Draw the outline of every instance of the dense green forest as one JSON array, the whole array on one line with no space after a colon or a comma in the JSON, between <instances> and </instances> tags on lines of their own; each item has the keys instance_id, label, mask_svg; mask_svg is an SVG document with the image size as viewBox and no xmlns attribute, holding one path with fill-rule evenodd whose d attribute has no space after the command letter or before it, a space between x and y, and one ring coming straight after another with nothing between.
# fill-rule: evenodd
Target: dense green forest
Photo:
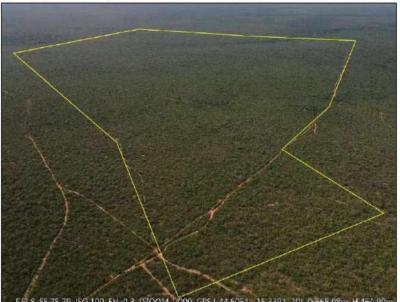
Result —
<instances>
[{"instance_id":1,"label":"dense green forest","mask_svg":"<svg viewBox=\"0 0 400 302\"><path fill-rule=\"evenodd\" d=\"M156 296L176 295L137 198L134 194L116 145L15 58L12 54L18 50L131 28L158 28L268 35L357 39L357 44L331 110L289 147L292 152L383 210L386 214L377 219L197 292L193 296L293 297L298 296L395 297L396 157L396 41L394 5L230 5L40 5L10 4L4 6L2 46L3 63L2 76L2 239L3 301L13 300L17 297ZM326 107L350 49L350 43L244 38L141 31L21 54L23 58L114 137L121 146L173 280L180 293L189 292L374 215L373 209L284 154L280 150L298 131Z\"/></svg>"}]
</instances>

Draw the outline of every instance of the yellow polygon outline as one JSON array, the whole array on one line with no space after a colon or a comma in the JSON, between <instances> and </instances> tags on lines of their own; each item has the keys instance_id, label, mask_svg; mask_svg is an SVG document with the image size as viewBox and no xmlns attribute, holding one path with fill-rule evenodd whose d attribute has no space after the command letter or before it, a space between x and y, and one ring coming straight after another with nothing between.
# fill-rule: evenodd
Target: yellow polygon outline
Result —
<instances>
[{"instance_id":1,"label":"yellow polygon outline","mask_svg":"<svg viewBox=\"0 0 400 302\"><path fill-rule=\"evenodd\" d=\"M134 195L138 200L159 254L170 280L175 293L177 297L184 297L200 291L208 287L229 279L300 250L363 224L371 221L383 215L385 212L347 188L287 150L288 146L290 145L311 126L321 118L332 106L338 90L343 78L356 45L357 41L353 39L331 38L299 37L259 35L244 34L224 33L179 30L136 28L106 34L88 37L34 48L13 52L13 55L25 66L61 97L115 144L117 148L131 184ZM81 109L27 62L21 58L20 54L51 48L104 38L138 31L151 32L161 32L185 34L236 37L241 38L270 39L330 42L351 43L351 48L342 69L336 82L327 106L318 115L299 131L281 148L281 151L304 166L317 174L364 203L378 212L378 214L329 234L273 257L217 280L206 285L180 295L176 287L149 219L136 185L131 174L130 168L127 164L122 148L118 140L102 127L92 118Z\"/></svg>"}]
</instances>

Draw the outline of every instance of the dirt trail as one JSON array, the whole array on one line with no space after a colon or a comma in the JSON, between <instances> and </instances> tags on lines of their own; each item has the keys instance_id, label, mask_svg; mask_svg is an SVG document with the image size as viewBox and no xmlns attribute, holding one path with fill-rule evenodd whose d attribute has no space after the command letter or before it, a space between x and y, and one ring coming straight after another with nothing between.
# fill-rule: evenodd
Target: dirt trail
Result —
<instances>
[{"instance_id":1,"label":"dirt trail","mask_svg":"<svg viewBox=\"0 0 400 302\"><path fill-rule=\"evenodd\" d=\"M116 217L98 203L82 194L77 191L65 188L58 180L56 176L53 172L47 160L38 146L35 140L30 134L26 136L31 142L36 151L39 155L45 167L50 174L53 181L60 192L64 200L65 212L63 224L51 243L44 257L24 295L24 298L29 298L32 292L37 285L38 280L43 270L54 247L61 236L68 221L70 204L67 198L67 194L73 194L86 200L95 206L106 215L112 218L113 221L123 227L135 237L148 246L154 248L150 243L131 229L122 221ZM199 216L187 225L172 238L165 243L163 247L165 249L172 244L185 239L200 232L202 229L206 228L216 213L231 197L249 183L278 157L280 152L269 161L258 169L250 176L237 185L234 189L229 192L221 199L217 200L216 204L209 210L205 213ZM164 286L160 280L155 277L146 264L151 262L159 258L158 253L153 253L139 261L134 258L135 263L120 273L114 276L109 280L93 291L88 297L93 296L99 292L117 281L122 277L140 268L144 270L154 282L158 284L162 290L164 295L174 298L174 295ZM166 259L165 260L177 269L193 275L199 276L214 283L216 279L207 274L195 269L187 268L171 262ZM198 229L188 234L181 236L188 228L203 218L207 218L206 222ZM238 295L238 293L222 283L215 284L233 295ZM255 296L247 287L243 286L240 291L248 295Z\"/></svg>"},{"instance_id":2,"label":"dirt trail","mask_svg":"<svg viewBox=\"0 0 400 302\"><path fill-rule=\"evenodd\" d=\"M60 237L62 236L64 229L68 222L69 212L69 202L66 196L66 194L61 183L57 179L57 178L50 167L47 160L38 146L35 140L31 135L27 135L27 137L31 142L34 148L39 155L45 167L48 171L50 173L51 177L57 188L59 190L64 201L64 217L63 222L59 230L54 238L51 243L40 265L36 271L29 285L24 294L24 298L29 299L30 296L33 290L36 288L38 280L43 270L47 263L49 257L50 257L51 253Z\"/></svg>"},{"instance_id":3,"label":"dirt trail","mask_svg":"<svg viewBox=\"0 0 400 302\"><path fill-rule=\"evenodd\" d=\"M56 244L64 232L64 229L68 222L70 203L67 197L68 192L85 199L95 206L106 215L112 218L114 222L115 222L122 226L134 236L148 246L154 248L151 244L140 236L134 231L127 226L127 225L104 208L91 199L76 191L64 188L64 187L57 178L55 174L52 170L46 158L35 140L31 135L25 136L30 140L35 150L39 155L43 164L51 176L51 177L57 188L60 192L64 201L64 205L65 209L63 222L59 230L53 239L37 270L24 294L23 298L29 299L33 291L37 286L40 277ZM129 267L119 274L113 277L107 282L93 292L92 295L98 292L102 289L113 283L123 276L146 264L146 263L158 258L152 254L139 261L134 258L135 264ZM146 270L151 274L150 270Z\"/></svg>"},{"instance_id":4,"label":"dirt trail","mask_svg":"<svg viewBox=\"0 0 400 302\"><path fill-rule=\"evenodd\" d=\"M187 238L197 234L202 230L206 228L211 221L213 220L217 213L223 206L226 202L242 189L249 184L260 174L269 166L281 155L281 151L280 151L275 155L268 161L263 164L257 169L249 176L238 184L221 198L217 200L214 206L210 208L207 212L202 214L194 219L179 231L171 238L165 241L163 245L165 249L170 245L177 242L181 241ZM182 234L198 221L203 218L208 218L205 222L201 227L194 231L188 234L181 236Z\"/></svg>"},{"instance_id":5,"label":"dirt trail","mask_svg":"<svg viewBox=\"0 0 400 302\"><path fill-rule=\"evenodd\" d=\"M95 206L106 215L113 219L118 224L126 229L133 235L143 243L149 247L153 249L155 247L152 245L146 240L129 227L122 221L116 217L103 207L97 203L93 200L78 192L70 189L65 189L66 192L69 193L73 194L82 198L86 200Z\"/></svg>"},{"instance_id":6,"label":"dirt trail","mask_svg":"<svg viewBox=\"0 0 400 302\"><path fill-rule=\"evenodd\" d=\"M165 294L165 295L171 297L169 298L175 299L176 297L170 292L168 288L164 286L162 282L156 277L152 274L152 273L148 268L145 262L143 263L141 263L140 266L149 276L162 290Z\"/></svg>"},{"instance_id":7,"label":"dirt trail","mask_svg":"<svg viewBox=\"0 0 400 302\"><path fill-rule=\"evenodd\" d=\"M216 205L212 207L209 211L209 219L210 221L225 203L227 201L239 191L254 180L254 178L260 174L269 166L281 155L281 151L278 152L278 153L267 162L262 165L252 173L252 174L242 181L237 185L222 198L218 200L217 199Z\"/></svg>"},{"instance_id":8,"label":"dirt trail","mask_svg":"<svg viewBox=\"0 0 400 302\"><path fill-rule=\"evenodd\" d=\"M177 264L171 262L166 260L168 264L169 264L174 267L178 270L186 272L186 273L196 275L201 277L209 281L214 282L217 280L209 275L201 272L201 271L194 269L190 268L186 268ZM239 293L233 290L227 286L222 283L218 283L220 282L214 284L219 287L220 287L229 293L235 296L239 296Z\"/></svg>"},{"instance_id":9,"label":"dirt trail","mask_svg":"<svg viewBox=\"0 0 400 302\"><path fill-rule=\"evenodd\" d=\"M50 174L53 181L60 192L64 201L65 212L63 223L50 245L48 250L42 260L41 264L37 270L24 294L24 298L29 298L32 292L37 286L38 281L52 251L63 233L64 229L68 222L70 204L67 198L67 194L73 194L86 200L95 206L106 215L112 218L113 221L123 227L136 238L148 246L154 248L151 244L131 229L122 221L113 215L107 210L96 202L77 191L65 188L58 180L50 167L48 161L37 144L35 140L30 134L26 136L31 142L34 148L39 155L43 164ZM174 236L175 240L171 239L167 241L163 248L166 248L172 244L185 239L190 236L196 234L206 227L212 219L214 215L223 205L230 198L238 191L253 180L254 177L260 173L280 155L278 154L266 164L261 167L254 173L243 181L221 199L217 201L215 206L205 213L199 216ZM163 283L155 277L148 267L147 264L159 258L158 253L153 253L138 261L134 257L135 263L118 274L114 276L109 280L90 293L88 297L92 297L105 288L116 282L122 277L140 268L144 270L154 282L160 286L164 295L172 298L176 298ZM187 268L171 262L166 259L165 260L171 265L177 269L186 273L199 276L214 283L216 279L207 274L195 269ZM183 236L179 237L186 230L196 222L207 217L207 222L195 231ZM238 295L238 292L221 283L216 283L216 285L233 295ZM245 294L255 296L247 287L242 286L241 291Z\"/></svg>"},{"instance_id":10,"label":"dirt trail","mask_svg":"<svg viewBox=\"0 0 400 302\"><path fill-rule=\"evenodd\" d=\"M135 263L120 273L114 276L109 280L98 287L93 291L85 298L88 298L93 297L102 290L106 288L117 281L117 280L126 275L140 268L143 263L148 263L155 260L156 256L151 257L153 258L149 258L147 259L145 258L139 261L135 261Z\"/></svg>"}]
</instances>

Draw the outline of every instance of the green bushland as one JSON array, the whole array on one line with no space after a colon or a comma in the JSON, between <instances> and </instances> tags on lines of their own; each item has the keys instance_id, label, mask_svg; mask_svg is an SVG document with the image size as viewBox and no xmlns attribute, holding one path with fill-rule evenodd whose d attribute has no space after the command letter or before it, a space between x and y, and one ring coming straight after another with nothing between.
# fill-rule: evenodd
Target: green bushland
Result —
<instances>
[{"instance_id":1,"label":"green bushland","mask_svg":"<svg viewBox=\"0 0 400 302\"><path fill-rule=\"evenodd\" d=\"M237 184L274 156L293 134L324 107L347 54L350 45L345 43L261 40L225 37L208 37L167 33L134 32L130 34L97 41L44 50L22 56L101 125L120 141L130 165L137 174L136 181L140 186L145 199L144 203L158 238L162 242L174 234L192 219L208 209L220 198Z\"/></svg>"},{"instance_id":2,"label":"green bushland","mask_svg":"<svg viewBox=\"0 0 400 302\"><path fill-rule=\"evenodd\" d=\"M290 150L384 210L386 214L374 221L230 280L227 284L237 289L238 280L260 296L378 296L395 297L396 154L395 145L396 104L395 83L395 12L391 5L293 5L115 6L113 10L101 5L85 10L73 5L6 5L2 40L2 113L2 238L3 300L10 301L23 294L63 219L63 201L26 135L30 134L36 139L61 184L96 201L147 240L151 240L148 228L130 186L115 146L13 57L12 51L135 27L173 28L202 31L355 38L358 43L332 110L319 121L316 134L311 129L290 146ZM280 150L283 145L325 106L344 60L350 44L276 41L153 33L133 33L107 39L46 50L22 55L27 60L79 106L119 139L142 195L149 217L161 244L202 213ZM283 155L250 185L224 205L204 233L170 247L167 251L171 260L220 276L256 262L267 256L369 216L368 208ZM135 259L148 254L145 247L85 200L69 194L71 209L70 222L43 272L34 295L87 295L113 274L130 266ZM99 294L107 296L152 294L160 289L139 269ZM190 289L205 284L205 280L171 269L180 287ZM158 262L148 266L166 285L171 286L162 265ZM218 288L212 287L197 295L226 295ZM280 202L274 207L266 207L274 198ZM273 214L282 220L267 219Z\"/></svg>"}]
</instances>

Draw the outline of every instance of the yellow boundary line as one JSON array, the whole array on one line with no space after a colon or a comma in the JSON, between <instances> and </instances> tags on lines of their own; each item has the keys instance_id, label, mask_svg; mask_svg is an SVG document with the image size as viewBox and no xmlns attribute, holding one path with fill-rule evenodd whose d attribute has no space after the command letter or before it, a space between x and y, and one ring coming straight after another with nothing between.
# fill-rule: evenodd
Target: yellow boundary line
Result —
<instances>
[{"instance_id":1,"label":"yellow boundary line","mask_svg":"<svg viewBox=\"0 0 400 302\"><path fill-rule=\"evenodd\" d=\"M121 148L120 144L116 138L115 138L107 131L102 127L92 118L88 115L75 104L52 84L42 75L24 60L20 57L18 53L14 52L13 54L27 67L37 76L53 90L72 106L90 122L101 132L105 135L112 141L116 144L119 153L127 173L129 179L133 189L133 192L137 198L151 233L151 235L156 245L158 252L167 272L174 290L177 296L179 295L167 264L165 260L161 249L145 209L141 198L131 174L130 170L126 162L126 159ZM58 46L62 45L71 44L67 42L65 43L59 43ZM88 38L80 40L82 41L93 40ZM42 49L44 48L38 48L35 50Z\"/></svg>"},{"instance_id":2,"label":"yellow boundary line","mask_svg":"<svg viewBox=\"0 0 400 302\"><path fill-rule=\"evenodd\" d=\"M373 220L383 215L383 213L381 213L371 217L349 226L317 239L290 250L266 260L259 263L251 266L240 271L222 278L212 283L191 291L180 296L183 297L188 296L195 293L200 291L210 286L221 282L237 276L259 267L273 261L293 253L298 251L302 249L315 244L329 238L351 229L368 222Z\"/></svg>"},{"instance_id":3,"label":"yellow boundary line","mask_svg":"<svg viewBox=\"0 0 400 302\"><path fill-rule=\"evenodd\" d=\"M366 200L304 161L289 152L286 148L291 144L303 133L326 113L332 106L338 90L349 63L357 42L355 39L331 38L299 37L261 35L226 33L220 33L196 31L159 29L136 28L100 35L94 36L27 49L13 52L13 55L47 85L83 116L101 132L115 143L132 187L133 198L137 198L140 206L149 228L151 235L177 297L184 297L200 291L208 287L239 275L273 261L334 236L358 226L371 221L383 215L383 211ZM306 167L343 190L379 212L378 214L354 224L285 252L281 254L244 269L240 271L222 278L199 288L180 295L179 294L163 254L141 198L120 144L116 138L115 138L92 118L81 109L27 62L21 58L21 54L57 47L105 38L138 31L151 32L159 32L183 34L214 36L220 36L261 39L272 39L302 41L312 41L329 42L350 43L352 44L343 67L334 86L333 91L326 108L322 110L319 114L304 127L293 136L281 149L286 154Z\"/></svg>"},{"instance_id":4,"label":"yellow boundary line","mask_svg":"<svg viewBox=\"0 0 400 302\"><path fill-rule=\"evenodd\" d=\"M339 183L322 172L313 167L309 164L303 160L302 160L286 150L281 150L284 152L292 158L296 160L303 165L319 175L323 178L334 184L349 194L353 196L361 201L378 212L383 215L385 211L383 211L374 205L358 195L345 187Z\"/></svg>"},{"instance_id":5,"label":"yellow boundary line","mask_svg":"<svg viewBox=\"0 0 400 302\"><path fill-rule=\"evenodd\" d=\"M282 149L283 150L296 140L298 137L319 119L331 108L334 100L337 94L338 89L340 85L344 75L347 69L347 67L352 55L357 42L355 41L354 41L347 57L344 65L334 86L334 88L331 96L328 102L328 106L324 109L312 120L303 128L291 139L285 145Z\"/></svg>"}]
</instances>

